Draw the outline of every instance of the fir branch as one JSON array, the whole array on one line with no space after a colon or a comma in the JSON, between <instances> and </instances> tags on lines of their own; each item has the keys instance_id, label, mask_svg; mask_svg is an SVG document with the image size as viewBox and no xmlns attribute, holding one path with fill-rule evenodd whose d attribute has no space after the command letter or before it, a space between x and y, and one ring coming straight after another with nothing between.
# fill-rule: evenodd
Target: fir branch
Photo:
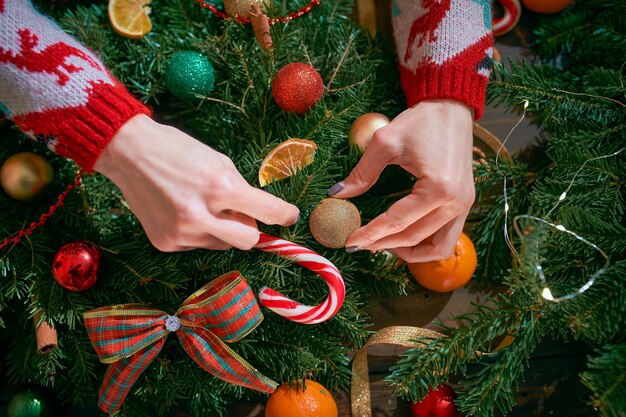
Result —
<instances>
[{"instance_id":1,"label":"fir branch","mask_svg":"<svg viewBox=\"0 0 626 417\"><path fill-rule=\"evenodd\" d=\"M579 94L586 94L586 91L576 91L574 86L568 86L568 90L554 88L544 73L544 67L539 66L533 67L525 63L519 65L510 62L511 72L504 71L502 66L495 66L494 76L489 85L488 94L488 101L497 103L505 101L519 105L528 99L530 103L529 112L535 112L547 119L574 119L599 123L614 123L623 118L623 112L613 103L612 99L591 95L590 100L581 98Z\"/></svg>"},{"instance_id":2,"label":"fir branch","mask_svg":"<svg viewBox=\"0 0 626 417\"><path fill-rule=\"evenodd\" d=\"M609 343L616 341L623 341L624 337L620 333L626 326L626 262L620 259L606 271L587 292L586 297L579 297L563 308L568 321L567 325L577 337L583 338L592 344Z\"/></svg>"},{"instance_id":3,"label":"fir branch","mask_svg":"<svg viewBox=\"0 0 626 417\"><path fill-rule=\"evenodd\" d=\"M331 87L339 70L340 70L353 43L354 39L354 33L349 39L348 43L345 48L338 63L331 76L326 86L326 90L329 92L334 92L338 90L331 89Z\"/></svg>"},{"instance_id":4,"label":"fir branch","mask_svg":"<svg viewBox=\"0 0 626 417\"><path fill-rule=\"evenodd\" d=\"M522 297L529 299L519 290L513 298L500 297L492 300L493 307L480 306L476 312L464 315L456 319L467 323L464 327L457 329L446 329L452 333L441 339L422 339L415 341L425 346L409 349L391 370L391 374L386 380L394 387L397 394L408 397L412 401L421 400L431 387L437 386L446 380L448 376L458 373L466 374L468 362L481 356L478 352L490 349L490 343L501 336L515 334L517 328L528 328L527 320L534 320L531 311L535 308L532 304L520 303ZM510 384L516 381L520 375L516 374L508 377L509 385L503 385L502 391L498 391L494 397L489 397L492 406L486 406L480 414L472 414L487 416L494 407L496 402L510 390ZM471 394L475 396L485 391L486 385L477 384ZM472 400L482 407L488 397L480 397L480 399L467 400L468 408L473 408L469 405ZM532 350L532 345L526 345L526 351ZM490 381L482 380L488 385ZM520 344L527 338L522 338Z\"/></svg>"},{"instance_id":5,"label":"fir branch","mask_svg":"<svg viewBox=\"0 0 626 417\"><path fill-rule=\"evenodd\" d=\"M458 402L459 409L464 415L473 416L495 416L498 410L504 414L511 410L515 404L512 387L518 386L530 356L539 340L540 331L536 328L533 313L526 313L525 318L520 324L520 331L515 334L515 339L511 344L495 354L493 359L488 357L484 359L487 363L475 374L469 375L461 381L463 393Z\"/></svg>"},{"instance_id":6,"label":"fir branch","mask_svg":"<svg viewBox=\"0 0 626 417\"><path fill-rule=\"evenodd\" d=\"M597 351L597 356L590 356L588 364L589 370L581 375L581 379L586 386L594 393L591 399L591 404L600 411L600 416L607 417L621 417L626 415L626 398L623 394L626 390L626 343L614 345L606 345Z\"/></svg>"}]
</instances>

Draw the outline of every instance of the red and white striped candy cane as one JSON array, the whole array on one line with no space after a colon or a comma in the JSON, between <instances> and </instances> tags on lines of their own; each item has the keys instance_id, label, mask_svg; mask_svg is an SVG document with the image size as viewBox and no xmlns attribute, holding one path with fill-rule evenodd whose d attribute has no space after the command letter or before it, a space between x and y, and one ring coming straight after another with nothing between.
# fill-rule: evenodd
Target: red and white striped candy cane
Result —
<instances>
[{"instance_id":1,"label":"red and white striped candy cane","mask_svg":"<svg viewBox=\"0 0 626 417\"><path fill-rule=\"evenodd\" d=\"M316 306L308 306L297 302L270 288L265 287L260 290L259 297L261 304L288 319L303 324L316 324L327 320L334 316L340 309L345 299L345 285L341 273L330 261L313 251L291 242L261 233L259 241L255 247L260 250L276 254L282 257L291 259L297 264L314 272L324 278L329 288L329 294L325 301Z\"/></svg>"},{"instance_id":2,"label":"red and white striped candy cane","mask_svg":"<svg viewBox=\"0 0 626 417\"><path fill-rule=\"evenodd\" d=\"M495 0L501 5L504 10L504 15L498 18L492 19L492 31L494 36L499 36L509 32L509 31L513 29L520 19L522 8L519 0Z\"/></svg>"}]
</instances>

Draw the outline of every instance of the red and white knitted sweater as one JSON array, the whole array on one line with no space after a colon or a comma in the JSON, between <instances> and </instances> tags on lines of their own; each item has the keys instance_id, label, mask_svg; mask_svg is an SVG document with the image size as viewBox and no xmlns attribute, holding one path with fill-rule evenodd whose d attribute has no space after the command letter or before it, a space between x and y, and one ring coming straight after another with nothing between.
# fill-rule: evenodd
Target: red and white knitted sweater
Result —
<instances>
[{"instance_id":1,"label":"red and white knitted sweater","mask_svg":"<svg viewBox=\"0 0 626 417\"><path fill-rule=\"evenodd\" d=\"M121 83L113 76L93 53L65 33L50 20L34 10L28 0L0 0L0 100L8 117L14 121L18 127L31 136L46 143L50 149L61 155L73 158L84 170L91 172L98 157L122 125L139 113L150 113L149 109L129 94Z\"/></svg>"},{"instance_id":2,"label":"red and white knitted sweater","mask_svg":"<svg viewBox=\"0 0 626 417\"><path fill-rule=\"evenodd\" d=\"M86 171L91 171L98 157L122 125L139 113L151 114L149 109L130 95L94 54L65 33L50 20L34 10L28 0L0 0L0 108L27 134L46 143L49 148L61 155L72 158ZM489 0L395 0L393 6L393 23L400 64L401 80L410 106L424 99L445 98L458 100L474 108L476 118L481 117L492 54Z\"/></svg>"},{"instance_id":3,"label":"red and white knitted sweater","mask_svg":"<svg viewBox=\"0 0 626 417\"><path fill-rule=\"evenodd\" d=\"M493 37L491 31L490 0L394 0L392 13L395 39L399 57L401 82L410 106L422 100L437 98L453 99L464 103L475 109L475 120L482 116L485 92L493 57Z\"/></svg>"}]
</instances>

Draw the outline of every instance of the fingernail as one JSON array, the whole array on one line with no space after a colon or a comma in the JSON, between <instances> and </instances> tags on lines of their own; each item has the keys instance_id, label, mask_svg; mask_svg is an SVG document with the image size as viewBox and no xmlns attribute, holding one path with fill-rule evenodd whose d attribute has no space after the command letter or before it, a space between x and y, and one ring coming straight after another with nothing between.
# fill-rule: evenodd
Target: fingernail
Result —
<instances>
[{"instance_id":1,"label":"fingernail","mask_svg":"<svg viewBox=\"0 0 626 417\"><path fill-rule=\"evenodd\" d=\"M357 246L348 246L350 247L346 247L345 251L348 253L352 253L362 250Z\"/></svg>"},{"instance_id":2,"label":"fingernail","mask_svg":"<svg viewBox=\"0 0 626 417\"><path fill-rule=\"evenodd\" d=\"M291 226L295 225L300 222L301 218L301 216L302 215L298 214L295 220L294 220L290 223L285 225L287 226Z\"/></svg>"},{"instance_id":3,"label":"fingernail","mask_svg":"<svg viewBox=\"0 0 626 417\"><path fill-rule=\"evenodd\" d=\"M342 181L341 181L332 186L328 191L328 195L332 197L342 191L345 187L345 183Z\"/></svg>"}]
</instances>

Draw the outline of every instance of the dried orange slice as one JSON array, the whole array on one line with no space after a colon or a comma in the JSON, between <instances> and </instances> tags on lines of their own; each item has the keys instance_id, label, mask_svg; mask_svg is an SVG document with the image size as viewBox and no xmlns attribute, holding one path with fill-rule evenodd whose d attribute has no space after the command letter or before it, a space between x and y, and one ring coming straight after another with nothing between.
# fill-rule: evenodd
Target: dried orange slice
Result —
<instances>
[{"instance_id":1,"label":"dried orange slice","mask_svg":"<svg viewBox=\"0 0 626 417\"><path fill-rule=\"evenodd\" d=\"M317 146L315 142L303 139L291 138L281 143L271 150L263 160L260 167L259 174L259 182L262 187L276 180L284 179L289 177L294 173L313 162L315 153Z\"/></svg>"},{"instance_id":2,"label":"dried orange slice","mask_svg":"<svg viewBox=\"0 0 626 417\"><path fill-rule=\"evenodd\" d=\"M117 33L123 36L134 39L140 38L151 31L152 25L149 16L152 8L149 7L151 0L109 0L108 7L108 12L110 21L113 28Z\"/></svg>"}]
</instances>

